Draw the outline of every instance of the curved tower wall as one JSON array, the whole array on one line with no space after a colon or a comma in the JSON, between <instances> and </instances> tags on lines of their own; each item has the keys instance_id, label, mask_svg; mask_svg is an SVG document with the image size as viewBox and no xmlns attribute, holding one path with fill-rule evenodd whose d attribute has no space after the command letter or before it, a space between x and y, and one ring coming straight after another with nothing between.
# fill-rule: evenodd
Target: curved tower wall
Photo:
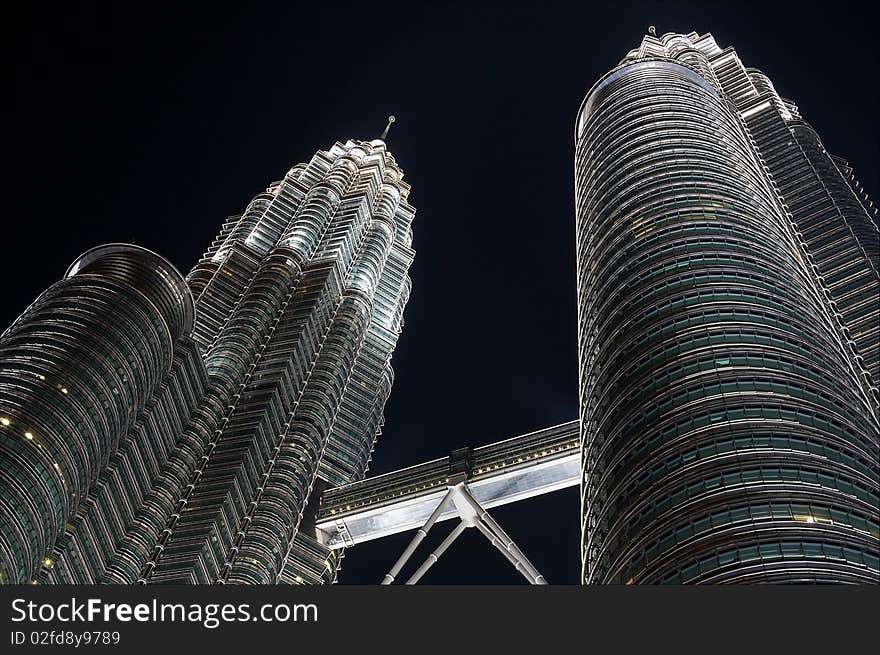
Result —
<instances>
[{"instance_id":1,"label":"curved tower wall","mask_svg":"<svg viewBox=\"0 0 880 655\"><path fill-rule=\"evenodd\" d=\"M65 279L48 288L0 338L0 505L0 580L11 583L29 582L42 564L52 566L54 546L119 447L120 441L137 421L170 370L176 344L193 326L193 301L183 278L166 260L140 247L113 243L88 252L73 264Z\"/></svg>"},{"instance_id":2,"label":"curved tower wall","mask_svg":"<svg viewBox=\"0 0 880 655\"><path fill-rule=\"evenodd\" d=\"M679 37L667 50L663 41L646 37L646 43L592 89L579 114L576 130L576 181L580 393L583 451L583 574L585 583L662 583L782 581L878 581L878 481L876 392L818 278L808 247L796 230L733 100L720 88L712 63L699 47L683 48Z\"/></svg>"}]
</instances>

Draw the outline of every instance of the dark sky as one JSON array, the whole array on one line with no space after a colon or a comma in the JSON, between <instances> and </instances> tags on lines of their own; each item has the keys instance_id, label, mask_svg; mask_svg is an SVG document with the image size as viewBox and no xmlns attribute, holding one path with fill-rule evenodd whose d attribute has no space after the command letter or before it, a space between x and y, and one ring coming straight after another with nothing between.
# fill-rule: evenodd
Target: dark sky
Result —
<instances>
[{"instance_id":1,"label":"dark sky","mask_svg":"<svg viewBox=\"0 0 880 655\"><path fill-rule=\"evenodd\" d=\"M205 4L202 10L119 3L98 9L77 2L60 9L34 2L5 3L0 10L0 46L3 56L3 222L0 264L3 293L0 327L10 322L84 250L107 241L133 241L160 252L186 272L207 247L225 216L239 213L253 196L295 164L339 140L376 137L391 112L398 117L388 142L413 189L409 200L416 208L412 297L394 360L396 380L372 469L375 474L577 417L576 330L573 201L573 121L580 102L594 81L637 45L650 23L663 32L712 32L721 46L734 45L745 64L767 72L782 95L795 99L830 151L849 159L872 198L877 192L876 28L857 6L844 3L544 3L491 5L424 3L424 8L362 2L351 7L332 2L223 8L225 3ZM492 511L552 584L578 581L578 493L570 490ZM424 578L425 583L502 583L522 581L505 560L471 529ZM379 581L410 537L402 535L351 549L342 569L341 583Z\"/></svg>"}]
</instances>

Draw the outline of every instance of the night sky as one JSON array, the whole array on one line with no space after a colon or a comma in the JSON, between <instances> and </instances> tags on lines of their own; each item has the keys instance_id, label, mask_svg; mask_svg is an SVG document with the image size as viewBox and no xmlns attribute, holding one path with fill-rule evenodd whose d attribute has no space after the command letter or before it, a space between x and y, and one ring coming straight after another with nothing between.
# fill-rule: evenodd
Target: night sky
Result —
<instances>
[{"instance_id":1,"label":"night sky","mask_svg":"<svg viewBox=\"0 0 880 655\"><path fill-rule=\"evenodd\" d=\"M413 188L415 261L405 327L394 356L395 384L370 472L379 473L576 418L577 381L573 191L573 123L580 101L594 82L639 43L646 30L712 33L721 46L734 45L746 65L766 72L782 96L793 98L832 152L849 159L870 196L877 199L876 27L856 7L841 3L583 3L506 3L495 7L425 3L422 9L382 3L249 6L232 11L215 2L198 10L121 3L100 9L73 2L62 9L21 1L0 8L0 45L4 62L2 210L2 330L82 252L99 243L130 240L161 253L186 273L208 246L226 216L242 212L250 199L294 165L338 140L376 138L390 113L398 117L387 142ZM579 493L571 489L492 511L550 583L577 583L579 572ZM475 530L468 530L423 580L427 583L518 583L524 580ZM378 583L411 537L408 533L350 549L340 575L340 583ZM412 567L440 541L439 533L415 556ZM449 521L436 529L443 535L453 527Z\"/></svg>"}]
</instances>

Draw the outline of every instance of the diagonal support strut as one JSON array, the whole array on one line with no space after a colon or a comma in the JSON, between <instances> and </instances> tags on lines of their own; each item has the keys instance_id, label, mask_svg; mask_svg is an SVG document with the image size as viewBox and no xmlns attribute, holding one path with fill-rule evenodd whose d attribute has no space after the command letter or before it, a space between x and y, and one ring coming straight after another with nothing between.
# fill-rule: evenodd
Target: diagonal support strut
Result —
<instances>
[{"instance_id":1,"label":"diagonal support strut","mask_svg":"<svg viewBox=\"0 0 880 655\"><path fill-rule=\"evenodd\" d=\"M448 490L423 526L419 528L410 543L381 583L385 585L393 583L401 570L451 501L462 520L406 582L407 585L416 584L461 534L469 527L476 527L508 560L531 584L540 585L548 584L545 578L538 571L512 539L470 493L466 480L462 477L448 486Z\"/></svg>"},{"instance_id":2,"label":"diagonal support strut","mask_svg":"<svg viewBox=\"0 0 880 655\"><path fill-rule=\"evenodd\" d=\"M441 500L424 525L418 529L415 536L394 565L389 573L386 575L381 584L386 585L391 584L434 524L449 502L452 496L452 488L450 488Z\"/></svg>"},{"instance_id":3,"label":"diagonal support strut","mask_svg":"<svg viewBox=\"0 0 880 655\"><path fill-rule=\"evenodd\" d=\"M537 570L512 539L495 520L479 503L470 492L466 484L456 488L462 498L470 507L476 516L476 526L485 537L509 559L516 569L522 573L528 579L531 584L546 585L547 581Z\"/></svg>"},{"instance_id":4,"label":"diagonal support strut","mask_svg":"<svg viewBox=\"0 0 880 655\"><path fill-rule=\"evenodd\" d=\"M416 584L431 567L465 529L469 527L463 520L453 530L419 568L406 582L407 585Z\"/></svg>"}]
</instances>

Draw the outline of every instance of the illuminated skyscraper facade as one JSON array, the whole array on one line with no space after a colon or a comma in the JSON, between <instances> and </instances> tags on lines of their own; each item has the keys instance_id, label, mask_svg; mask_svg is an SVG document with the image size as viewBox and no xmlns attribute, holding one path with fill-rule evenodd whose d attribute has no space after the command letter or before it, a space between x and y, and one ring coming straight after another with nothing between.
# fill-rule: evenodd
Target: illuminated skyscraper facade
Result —
<instances>
[{"instance_id":1,"label":"illuminated skyscraper facade","mask_svg":"<svg viewBox=\"0 0 880 655\"><path fill-rule=\"evenodd\" d=\"M340 557L315 541L314 521L322 489L361 479L365 474L393 378L391 360L411 286L407 271L413 259L409 187L383 140L341 142L298 165L252 201L243 214L229 218L204 256L186 278L162 257L135 245L113 244L87 252L0 337L0 575L2 582L111 583L321 583L334 581Z\"/></svg>"},{"instance_id":2,"label":"illuminated skyscraper facade","mask_svg":"<svg viewBox=\"0 0 880 655\"><path fill-rule=\"evenodd\" d=\"M743 66L733 48L720 48L711 35L650 35L588 93L575 125L580 394L582 442L582 555L584 583L878 582L878 434L878 231L875 211L844 161L830 155L792 102L780 98L766 75Z\"/></svg>"}]
</instances>

